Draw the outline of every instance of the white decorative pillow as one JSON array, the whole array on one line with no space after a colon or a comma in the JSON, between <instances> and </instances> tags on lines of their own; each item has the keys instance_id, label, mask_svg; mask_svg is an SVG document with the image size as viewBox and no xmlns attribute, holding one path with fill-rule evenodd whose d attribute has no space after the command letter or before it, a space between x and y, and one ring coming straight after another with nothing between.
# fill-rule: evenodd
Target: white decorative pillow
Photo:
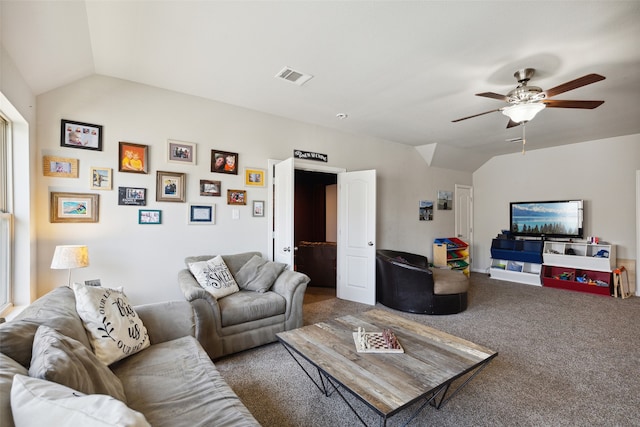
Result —
<instances>
[{"instance_id":1,"label":"white decorative pillow","mask_svg":"<svg viewBox=\"0 0 640 427\"><path fill-rule=\"evenodd\" d=\"M16 427L38 427L45 426L68 427L84 426L91 427L150 427L143 414L129 408L122 402L109 396L100 394L86 395L68 387L52 382L17 374L14 378L11 390L11 408Z\"/></svg>"},{"instance_id":2,"label":"white decorative pillow","mask_svg":"<svg viewBox=\"0 0 640 427\"><path fill-rule=\"evenodd\" d=\"M150 345L148 333L142 321L134 310L125 294L120 290L101 287L90 286L74 283L73 288L76 299L76 309L88 332L95 355L103 362L108 365L142 350Z\"/></svg>"},{"instance_id":3,"label":"white decorative pillow","mask_svg":"<svg viewBox=\"0 0 640 427\"><path fill-rule=\"evenodd\" d=\"M200 285L208 292L217 299L239 291L240 290L233 276L223 260L222 256L217 256L207 261L194 262L189 264L189 268L192 273Z\"/></svg>"}]
</instances>

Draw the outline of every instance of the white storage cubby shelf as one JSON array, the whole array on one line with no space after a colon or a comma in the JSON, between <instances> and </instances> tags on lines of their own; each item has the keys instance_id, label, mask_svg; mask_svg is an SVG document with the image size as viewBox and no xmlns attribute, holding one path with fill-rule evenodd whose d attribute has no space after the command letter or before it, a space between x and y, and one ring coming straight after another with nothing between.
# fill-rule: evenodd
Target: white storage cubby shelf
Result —
<instances>
[{"instance_id":1,"label":"white storage cubby shelf","mask_svg":"<svg viewBox=\"0 0 640 427\"><path fill-rule=\"evenodd\" d=\"M491 278L496 279L532 285L541 286L542 256L542 241L537 240L493 239L491 247L492 262L489 273Z\"/></svg>"},{"instance_id":2,"label":"white storage cubby shelf","mask_svg":"<svg viewBox=\"0 0 640 427\"><path fill-rule=\"evenodd\" d=\"M579 242L568 242L546 241L544 244L543 256L545 265L548 265L607 272L612 272L616 267L616 246L608 244L591 244Z\"/></svg>"}]
</instances>

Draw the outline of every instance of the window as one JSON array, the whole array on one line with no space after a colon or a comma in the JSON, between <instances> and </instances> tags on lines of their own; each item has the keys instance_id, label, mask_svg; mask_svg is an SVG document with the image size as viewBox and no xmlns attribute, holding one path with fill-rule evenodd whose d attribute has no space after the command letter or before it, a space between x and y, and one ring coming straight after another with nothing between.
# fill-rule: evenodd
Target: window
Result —
<instances>
[{"instance_id":1,"label":"window","mask_svg":"<svg viewBox=\"0 0 640 427\"><path fill-rule=\"evenodd\" d=\"M0 113L0 314L11 307L12 258L13 238L12 222L13 218L10 207L11 170L9 134L9 123Z\"/></svg>"}]
</instances>

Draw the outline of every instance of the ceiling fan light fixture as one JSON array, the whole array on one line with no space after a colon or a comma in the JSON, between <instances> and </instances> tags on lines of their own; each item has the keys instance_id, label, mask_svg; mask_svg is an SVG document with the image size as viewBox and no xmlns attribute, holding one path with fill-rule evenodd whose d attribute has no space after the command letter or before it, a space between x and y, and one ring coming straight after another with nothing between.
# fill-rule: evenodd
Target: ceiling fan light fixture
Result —
<instances>
[{"instance_id":1,"label":"ceiling fan light fixture","mask_svg":"<svg viewBox=\"0 0 640 427\"><path fill-rule=\"evenodd\" d=\"M545 108L545 104L540 102L541 103L532 103L516 104L508 107L502 110L502 113L508 117L514 122L518 123L522 123L527 122L533 119L539 112Z\"/></svg>"}]
</instances>

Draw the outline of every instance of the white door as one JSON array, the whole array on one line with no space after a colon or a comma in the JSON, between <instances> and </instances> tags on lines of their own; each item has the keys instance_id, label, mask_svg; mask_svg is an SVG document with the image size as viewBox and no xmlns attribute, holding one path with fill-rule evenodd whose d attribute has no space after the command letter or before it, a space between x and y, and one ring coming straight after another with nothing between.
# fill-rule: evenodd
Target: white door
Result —
<instances>
[{"instance_id":1,"label":"white door","mask_svg":"<svg viewBox=\"0 0 640 427\"><path fill-rule=\"evenodd\" d=\"M294 164L294 159L290 158L275 165L274 182L275 191L274 196L274 261L287 264L288 269L293 270L294 262Z\"/></svg>"},{"instance_id":2,"label":"white door","mask_svg":"<svg viewBox=\"0 0 640 427\"><path fill-rule=\"evenodd\" d=\"M469 259L472 260L471 250L473 238L473 229L472 225L473 211L473 206L472 187L461 185L455 185L455 201L454 205L455 217L455 233L456 237L468 243L470 250Z\"/></svg>"},{"instance_id":3,"label":"white door","mask_svg":"<svg viewBox=\"0 0 640 427\"><path fill-rule=\"evenodd\" d=\"M376 299L375 265L376 243L376 170L347 172L338 173L338 220L337 265L337 283L336 296L339 298L371 305L375 305Z\"/></svg>"}]
</instances>

